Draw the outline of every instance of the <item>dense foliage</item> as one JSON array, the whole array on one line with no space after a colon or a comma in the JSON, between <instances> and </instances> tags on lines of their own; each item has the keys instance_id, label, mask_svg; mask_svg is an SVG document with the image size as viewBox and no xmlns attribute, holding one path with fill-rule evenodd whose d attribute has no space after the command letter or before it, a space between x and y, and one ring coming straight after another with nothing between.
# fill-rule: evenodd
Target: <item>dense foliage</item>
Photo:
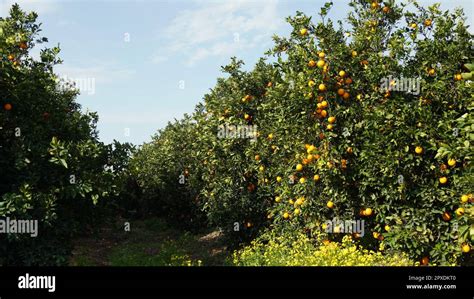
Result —
<instances>
[{"instance_id":1,"label":"dense foliage","mask_svg":"<svg viewBox=\"0 0 474 299\"><path fill-rule=\"evenodd\" d=\"M353 0L345 29L341 21L336 24L326 17L332 3L326 4L320 11L321 22L313 25L311 18L299 12L287 21L294 27L290 37L275 37L275 46L267 53L273 62L262 59L250 72L242 71L242 61L234 60L223 69L229 76L220 79L191 118L170 125L139 153L140 184L147 189L178 193L171 197L157 196L157 203L187 206L204 211L209 222L222 228L234 242L252 239L263 228L269 228L281 234L304 233L310 236L321 231L325 220L365 220L365 236L354 234L354 238L366 248L402 251L422 263L450 264L462 262L471 257L470 249L474 235L472 197L474 182L472 162L473 147L472 86L468 72L472 70L472 36L465 25L462 11L441 11L438 4L425 8L413 1L409 10L404 3ZM179 174L187 171L193 176L184 187L176 187ZM344 234L332 233L325 236L331 240L341 240ZM250 134L237 136L243 128L250 128ZM222 127L231 128L222 134Z\"/></svg>"},{"instance_id":2,"label":"dense foliage","mask_svg":"<svg viewBox=\"0 0 474 299\"><path fill-rule=\"evenodd\" d=\"M0 265L53 265L66 263L71 249L70 242L72 235L92 227L103 211L104 202L99 202L101 198L116 196L120 189L115 185L126 165L132 149L130 145L117 143L107 146L98 141L96 129L97 115L89 112L83 113L75 100L78 91L72 86L66 86L67 82L60 82L53 70L54 65L60 63L58 47L41 49L40 60L33 59L29 53L32 48L46 42L46 38L39 37L40 27L36 21L37 16L34 12L27 14L21 11L18 5L13 5L9 17L0 19L0 128L0 219L35 220L39 223L38 236L33 238L28 234L0 234Z\"/></svg>"}]
</instances>

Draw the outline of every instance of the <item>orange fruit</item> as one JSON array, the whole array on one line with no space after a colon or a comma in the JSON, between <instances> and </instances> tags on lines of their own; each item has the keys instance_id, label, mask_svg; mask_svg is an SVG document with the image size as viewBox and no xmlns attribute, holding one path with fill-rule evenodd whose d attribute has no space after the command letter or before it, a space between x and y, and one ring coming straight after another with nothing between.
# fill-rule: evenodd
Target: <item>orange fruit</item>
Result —
<instances>
[{"instance_id":1,"label":"orange fruit","mask_svg":"<svg viewBox=\"0 0 474 299\"><path fill-rule=\"evenodd\" d=\"M280 196L276 196L278 197L275 197L275 202L277 202L277 203L281 201L281 197Z\"/></svg>"},{"instance_id":2,"label":"orange fruit","mask_svg":"<svg viewBox=\"0 0 474 299\"><path fill-rule=\"evenodd\" d=\"M312 80L311 79L308 83L308 86L311 87L315 86L316 83Z\"/></svg>"},{"instance_id":3,"label":"orange fruit","mask_svg":"<svg viewBox=\"0 0 474 299\"><path fill-rule=\"evenodd\" d=\"M346 84L352 84L353 80L350 78L346 78L345 81Z\"/></svg>"},{"instance_id":4,"label":"orange fruit","mask_svg":"<svg viewBox=\"0 0 474 299\"><path fill-rule=\"evenodd\" d=\"M273 83L272 82L268 82L267 85L267 87L272 87Z\"/></svg>"},{"instance_id":5,"label":"orange fruit","mask_svg":"<svg viewBox=\"0 0 474 299\"><path fill-rule=\"evenodd\" d=\"M442 218L444 221L448 221L451 220L451 215L447 212L443 212L442 217Z\"/></svg>"},{"instance_id":6,"label":"orange fruit","mask_svg":"<svg viewBox=\"0 0 474 299\"><path fill-rule=\"evenodd\" d=\"M288 219L289 217L289 215L286 211L283 215L284 220L285 219Z\"/></svg>"},{"instance_id":7,"label":"orange fruit","mask_svg":"<svg viewBox=\"0 0 474 299\"><path fill-rule=\"evenodd\" d=\"M320 176L316 174L315 176L314 174L313 180L316 182L320 180Z\"/></svg>"},{"instance_id":8,"label":"orange fruit","mask_svg":"<svg viewBox=\"0 0 474 299\"><path fill-rule=\"evenodd\" d=\"M373 232L373 236L375 239L379 239L380 235L381 234L377 232Z\"/></svg>"},{"instance_id":9,"label":"orange fruit","mask_svg":"<svg viewBox=\"0 0 474 299\"><path fill-rule=\"evenodd\" d=\"M303 169L303 165L301 164L297 164L296 167L297 172L298 171L302 171Z\"/></svg>"},{"instance_id":10,"label":"orange fruit","mask_svg":"<svg viewBox=\"0 0 474 299\"><path fill-rule=\"evenodd\" d=\"M10 103L6 103L5 105L4 103L4 108L6 111L10 111L12 109L12 105Z\"/></svg>"},{"instance_id":11,"label":"orange fruit","mask_svg":"<svg viewBox=\"0 0 474 299\"><path fill-rule=\"evenodd\" d=\"M448 161L448 165L452 167L456 165L456 160L454 159L449 159Z\"/></svg>"},{"instance_id":12,"label":"orange fruit","mask_svg":"<svg viewBox=\"0 0 474 299\"><path fill-rule=\"evenodd\" d=\"M462 80L462 75L460 74L455 74L454 77L455 80L458 81Z\"/></svg>"},{"instance_id":13,"label":"orange fruit","mask_svg":"<svg viewBox=\"0 0 474 299\"><path fill-rule=\"evenodd\" d=\"M332 124L328 124L327 126L327 130L332 130L333 129L333 125Z\"/></svg>"},{"instance_id":14,"label":"orange fruit","mask_svg":"<svg viewBox=\"0 0 474 299\"><path fill-rule=\"evenodd\" d=\"M390 7L386 6L383 7L383 12L385 13L389 13L390 11Z\"/></svg>"},{"instance_id":15,"label":"orange fruit","mask_svg":"<svg viewBox=\"0 0 474 299\"><path fill-rule=\"evenodd\" d=\"M446 177L443 177L439 178L440 185L441 184L446 184L448 180Z\"/></svg>"},{"instance_id":16,"label":"orange fruit","mask_svg":"<svg viewBox=\"0 0 474 299\"><path fill-rule=\"evenodd\" d=\"M428 265L429 263L429 258L425 256L425 258L424 256L421 260L421 264L424 265Z\"/></svg>"},{"instance_id":17,"label":"orange fruit","mask_svg":"<svg viewBox=\"0 0 474 299\"><path fill-rule=\"evenodd\" d=\"M256 161L260 161L261 158L260 155L255 155L255 159Z\"/></svg>"},{"instance_id":18,"label":"orange fruit","mask_svg":"<svg viewBox=\"0 0 474 299\"><path fill-rule=\"evenodd\" d=\"M434 75L436 71L434 70L436 69L431 68L429 69L428 70L428 74L432 76Z\"/></svg>"},{"instance_id":19,"label":"orange fruit","mask_svg":"<svg viewBox=\"0 0 474 299\"><path fill-rule=\"evenodd\" d=\"M371 208L366 208L364 211L364 215L367 216L371 216L373 212Z\"/></svg>"},{"instance_id":20,"label":"orange fruit","mask_svg":"<svg viewBox=\"0 0 474 299\"><path fill-rule=\"evenodd\" d=\"M316 66L316 62L314 60L310 60L308 63L308 66L312 68Z\"/></svg>"},{"instance_id":21,"label":"orange fruit","mask_svg":"<svg viewBox=\"0 0 474 299\"><path fill-rule=\"evenodd\" d=\"M317 63L317 67L319 68L323 68L325 65L325 61L323 60L319 60Z\"/></svg>"},{"instance_id":22,"label":"orange fruit","mask_svg":"<svg viewBox=\"0 0 474 299\"><path fill-rule=\"evenodd\" d=\"M319 103L321 107L322 108L326 108L328 106L328 102L326 101L321 101L323 102Z\"/></svg>"},{"instance_id":23,"label":"orange fruit","mask_svg":"<svg viewBox=\"0 0 474 299\"><path fill-rule=\"evenodd\" d=\"M350 98L350 94L346 92L343 94L343 98L346 100Z\"/></svg>"},{"instance_id":24,"label":"orange fruit","mask_svg":"<svg viewBox=\"0 0 474 299\"><path fill-rule=\"evenodd\" d=\"M469 200L469 196L467 195L462 195L461 198L461 203L467 203Z\"/></svg>"},{"instance_id":25,"label":"orange fruit","mask_svg":"<svg viewBox=\"0 0 474 299\"><path fill-rule=\"evenodd\" d=\"M417 28L417 24L415 23L413 23L409 26L413 29L416 29Z\"/></svg>"},{"instance_id":26,"label":"orange fruit","mask_svg":"<svg viewBox=\"0 0 474 299\"><path fill-rule=\"evenodd\" d=\"M427 27L428 27L432 25L432 20L431 19L427 19L424 21L424 25Z\"/></svg>"},{"instance_id":27,"label":"orange fruit","mask_svg":"<svg viewBox=\"0 0 474 299\"><path fill-rule=\"evenodd\" d=\"M466 253L470 252L471 248L470 247L466 242L465 244L463 244L461 248L462 250L462 252Z\"/></svg>"},{"instance_id":28,"label":"orange fruit","mask_svg":"<svg viewBox=\"0 0 474 299\"><path fill-rule=\"evenodd\" d=\"M341 88L337 90L337 94L340 96L343 96L345 92L345 90Z\"/></svg>"},{"instance_id":29,"label":"orange fruit","mask_svg":"<svg viewBox=\"0 0 474 299\"><path fill-rule=\"evenodd\" d=\"M346 150L346 151L348 154L352 154L353 152L353 151L352 147L348 147Z\"/></svg>"},{"instance_id":30,"label":"orange fruit","mask_svg":"<svg viewBox=\"0 0 474 299\"><path fill-rule=\"evenodd\" d=\"M297 207L294 211L294 215L297 216L301 213L301 210L298 208Z\"/></svg>"},{"instance_id":31,"label":"orange fruit","mask_svg":"<svg viewBox=\"0 0 474 299\"><path fill-rule=\"evenodd\" d=\"M319 58L323 59L325 57L325 53L324 52L320 52L318 55Z\"/></svg>"},{"instance_id":32,"label":"orange fruit","mask_svg":"<svg viewBox=\"0 0 474 299\"><path fill-rule=\"evenodd\" d=\"M319 91L323 92L326 91L326 87L325 84L320 84L318 87Z\"/></svg>"},{"instance_id":33,"label":"orange fruit","mask_svg":"<svg viewBox=\"0 0 474 299\"><path fill-rule=\"evenodd\" d=\"M465 212L464 208L461 207L459 208L455 211L456 215L461 216L463 216Z\"/></svg>"},{"instance_id":34,"label":"orange fruit","mask_svg":"<svg viewBox=\"0 0 474 299\"><path fill-rule=\"evenodd\" d=\"M415 149L415 153L417 154L421 154L423 152L423 148L421 146L417 146Z\"/></svg>"},{"instance_id":35,"label":"orange fruit","mask_svg":"<svg viewBox=\"0 0 474 299\"><path fill-rule=\"evenodd\" d=\"M332 116L328 118L328 122L331 124L335 123L336 119L336 117Z\"/></svg>"},{"instance_id":36,"label":"orange fruit","mask_svg":"<svg viewBox=\"0 0 474 299\"><path fill-rule=\"evenodd\" d=\"M301 177L303 178L300 178L299 182L302 184L304 184L306 182L306 178L305 177Z\"/></svg>"},{"instance_id":37,"label":"orange fruit","mask_svg":"<svg viewBox=\"0 0 474 299\"><path fill-rule=\"evenodd\" d=\"M307 35L308 31L306 28L302 28L300 31L300 35L304 36Z\"/></svg>"},{"instance_id":38,"label":"orange fruit","mask_svg":"<svg viewBox=\"0 0 474 299\"><path fill-rule=\"evenodd\" d=\"M351 53L351 55L352 57L356 57L358 55L357 51L353 50Z\"/></svg>"},{"instance_id":39,"label":"orange fruit","mask_svg":"<svg viewBox=\"0 0 474 299\"><path fill-rule=\"evenodd\" d=\"M19 47L24 50L28 48L28 46L26 42L20 42Z\"/></svg>"},{"instance_id":40,"label":"orange fruit","mask_svg":"<svg viewBox=\"0 0 474 299\"><path fill-rule=\"evenodd\" d=\"M14 60L14 56L10 54L10 55L7 56L8 60L13 61Z\"/></svg>"},{"instance_id":41,"label":"orange fruit","mask_svg":"<svg viewBox=\"0 0 474 299\"><path fill-rule=\"evenodd\" d=\"M327 203L327 207L331 209L334 207L334 203L332 201L328 201Z\"/></svg>"},{"instance_id":42,"label":"orange fruit","mask_svg":"<svg viewBox=\"0 0 474 299\"><path fill-rule=\"evenodd\" d=\"M340 70L342 71L339 71L339 76L343 78L344 77L346 76L346 72L344 70Z\"/></svg>"}]
</instances>

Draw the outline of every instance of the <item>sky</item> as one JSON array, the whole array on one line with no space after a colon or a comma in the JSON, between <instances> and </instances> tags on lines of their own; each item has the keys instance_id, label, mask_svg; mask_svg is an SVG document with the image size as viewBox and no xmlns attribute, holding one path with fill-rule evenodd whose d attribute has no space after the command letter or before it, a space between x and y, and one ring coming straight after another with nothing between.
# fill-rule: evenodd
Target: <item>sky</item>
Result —
<instances>
[{"instance_id":1,"label":"sky","mask_svg":"<svg viewBox=\"0 0 474 299\"><path fill-rule=\"evenodd\" d=\"M16 2L26 11L35 10L39 15L39 20L42 24L42 34L50 41L32 50L32 55L38 55L40 48L60 45L63 64L56 67L56 72L62 77L75 81L81 92L77 99L83 110L97 111L99 115L98 129L101 141L108 143L114 140L139 144L151 141L151 136L168 123L194 111L194 107L215 84L218 77L222 77L221 66L228 64L232 55L243 60L249 70L272 44L272 35L288 36L291 28L284 20L299 10L312 17L317 22L319 9L327 1L321 0L115 0L0 0L0 17L5 17L11 5ZM468 19L468 24L473 26L474 0L443 1L423 0L418 2L425 6L441 1L441 9L463 8ZM348 11L347 0L335 0L329 16L333 20L344 19Z\"/></svg>"}]
</instances>

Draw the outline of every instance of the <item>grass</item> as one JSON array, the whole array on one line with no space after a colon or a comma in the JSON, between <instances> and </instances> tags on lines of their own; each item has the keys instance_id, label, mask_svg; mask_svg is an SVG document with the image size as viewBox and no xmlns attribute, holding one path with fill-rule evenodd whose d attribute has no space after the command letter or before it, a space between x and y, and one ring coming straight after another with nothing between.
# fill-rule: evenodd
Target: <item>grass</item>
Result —
<instances>
[{"instance_id":1,"label":"grass","mask_svg":"<svg viewBox=\"0 0 474 299\"><path fill-rule=\"evenodd\" d=\"M163 220L159 218L148 219L130 222L130 231L125 231L123 222L114 223L102 228L96 236L83 238L76 240L72 258L69 264L75 266L200 266L222 266L228 263L228 253L221 241L221 232L211 230L198 234L193 234L171 227Z\"/></svg>"}]
</instances>

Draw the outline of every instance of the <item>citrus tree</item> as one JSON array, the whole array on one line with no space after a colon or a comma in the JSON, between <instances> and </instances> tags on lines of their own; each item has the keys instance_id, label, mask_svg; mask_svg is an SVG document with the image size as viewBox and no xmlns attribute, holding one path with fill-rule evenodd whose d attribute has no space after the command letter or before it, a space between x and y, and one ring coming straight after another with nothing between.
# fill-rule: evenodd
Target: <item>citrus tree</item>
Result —
<instances>
[{"instance_id":1,"label":"citrus tree","mask_svg":"<svg viewBox=\"0 0 474 299\"><path fill-rule=\"evenodd\" d=\"M200 169L202 184L195 186L202 196L200 203L210 222L224 229L238 241L250 238L264 226L285 234L298 231L311 235L319 231L327 232L326 222L335 218L353 221L364 221L364 235L354 232L354 238L364 246L386 252L402 251L424 264L452 264L469 259L473 235L470 220L473 200L472 145L472 84L466 72L472 60L472 35L467 29L462 11L440 11L438 3L426 8L413 1L406 3L354 0L344 25L326 18L333 3L328 3L321 8L317 25L301 11L286 20L294 27L289 37L274 37L275 45L267 54L273 62L259 61L251 72L241 71L242 63L234 59L224 70L230 75L220 79L193 117L198 134L189 139L183 134L176 138L184 148L192 148L197 152L191 169ZM250 138L231 132L243 128L256 133ZM327 233L327 241L342 239L343 234ZM167 176L167 168L152 167ZM179 151L170 154L177 159Z\"/></svg>"},{"instance_id":2,"label":"citrus tree","mask_svg":"<svg viewBox=\"0 0 474 299\"><path fill-rule=\"evenodd\" d=\"M28 234L0 234L0 264L41 265L65 264L71 249L70 238L74 233L81 231L92 224L101 211L97 209L99 198L110 196L115 191L114 176L119 172L109 169L113 164L113 147L107 147L98 141L96 129L97 115L93 113L83 113L75 100L78 91L72 86L61 89L53 67L62 61L57 57L59 47L41 49L39 61L34 59L28 54L32 48L48 40L39 36L40 28L36 21L37 16L34 12L27 14L20 9L17 4L10 9L10 16L0 19L0 157L0 218L39 221L38 236L33 238Z\"/></svg>"}]
</instances>

